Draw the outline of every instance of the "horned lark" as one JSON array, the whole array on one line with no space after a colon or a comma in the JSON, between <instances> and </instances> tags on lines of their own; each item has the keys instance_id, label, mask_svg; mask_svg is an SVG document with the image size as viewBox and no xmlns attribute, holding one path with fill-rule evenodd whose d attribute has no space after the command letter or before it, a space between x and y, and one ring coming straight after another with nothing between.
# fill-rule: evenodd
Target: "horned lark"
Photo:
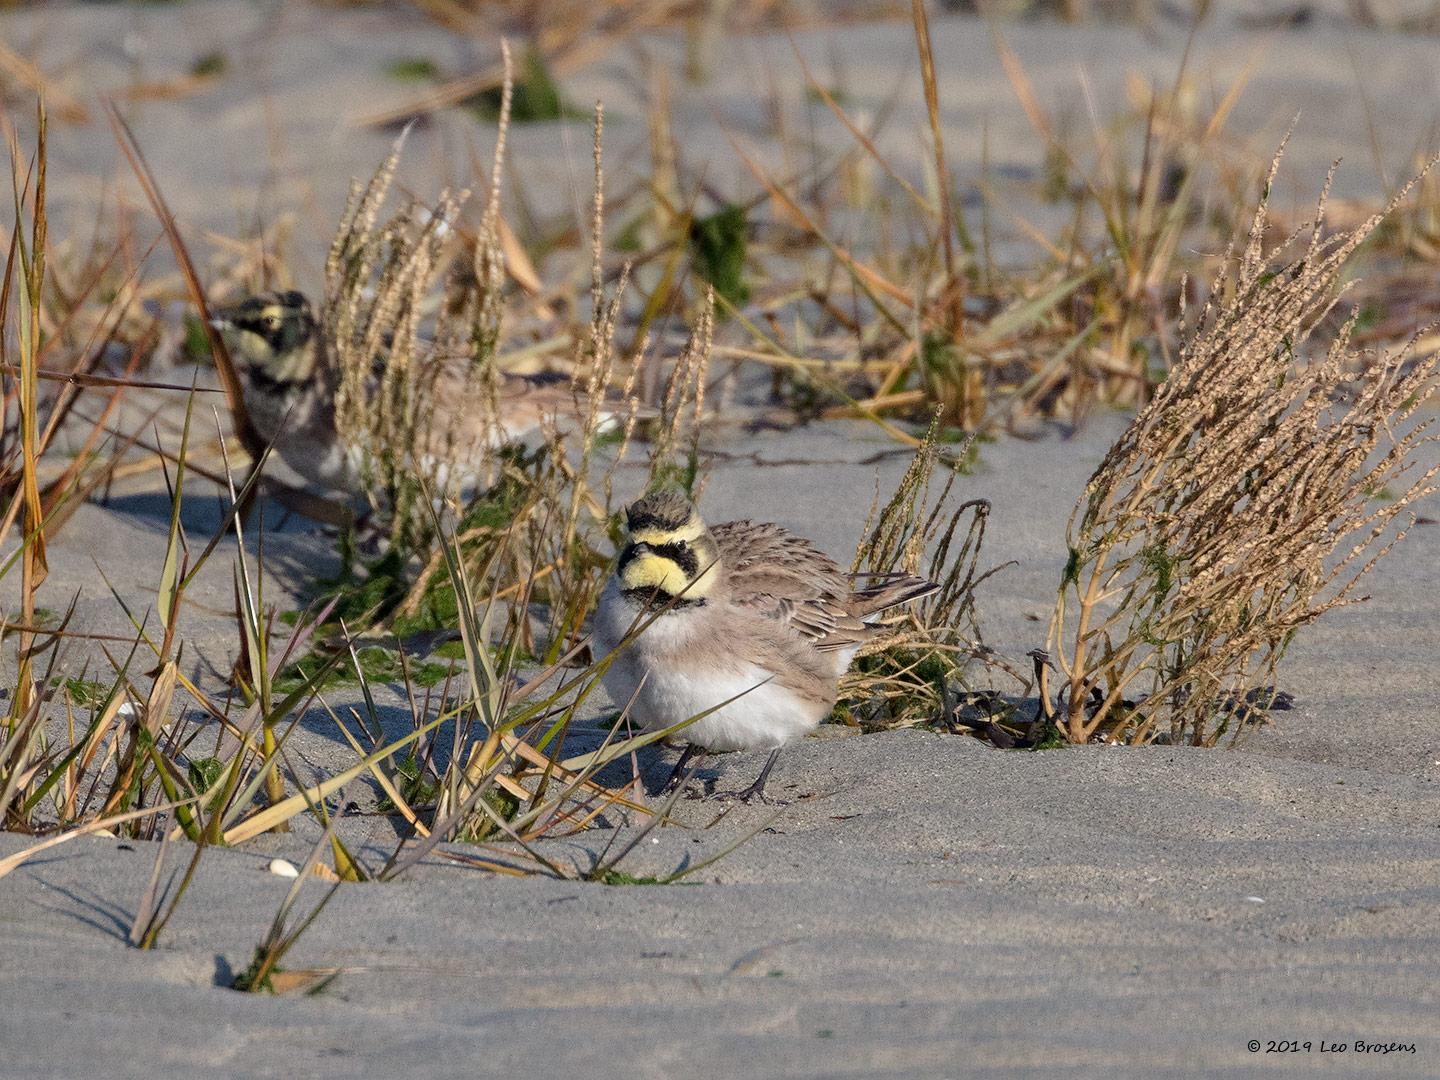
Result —
<instances>
[{"instance_id":1,"label":"horned lark","mask_svg":"<svg viewBox=\"0 0 1440 1080\"><path fill-rule=\"evenodd\" d=\"M664 728L714 709L678 732L690 744L670 777L673 786L696 753L769 748L772 752L757 780L739 797L764 799L764 787L782 745L814 729L833 708L840 678L862 645L880 631L871 621L888 608L931 594L936 584L903 574L856 579L805 540L775 525L738 521L708 528L684 495L664 490L645 496L627 508L628 539L597 609L592 631L599 656L620 649L603 679L609 696L646 730Z\"/></svg>"},{"instance_id":2,"label":"horned lark","mask_svg":"<svg viewBox=\"0 0 1440 1080\"><path fill-rule=\"evenodd\" d=\"M327 494L356 494L360 485L361 453L354 447L345 445L336 424L336 401L341 375L326 348L322 330L306 297L295 291L259 293L215 312L212 322L224 337L244 389L246 407L257 434L303 478ZM427 398L424 423L417 432L413 466L444 488L451 463L458 471L454 477L459 487L471 487L478 477L467 470L482 451L538 429L545 417L576 414L583 406L563 373L532 376L499 374L493 388L493 407L479 397L492 389L467 376L468 360L443 364L423 385ZM498 413L498 423L487 427L481 419ZM384 367L380 360L376 372L377 383Z\"/></svg>"},{"instance_id":3,"label":"horned lark","mask_svg":"<svg viewBox=\"0 0 1440 1080\"><path fill-rule=\"evenodd\" d=\"M335 399L340 375L325 355L317 322L308 301L297 291L259 293L215 312L211 323L221 332L241 380L247 412L257 434L302 477L327 493L355 491L358 475L357 463L342 444L335 423Z\"/></svg>"}]
</instances>

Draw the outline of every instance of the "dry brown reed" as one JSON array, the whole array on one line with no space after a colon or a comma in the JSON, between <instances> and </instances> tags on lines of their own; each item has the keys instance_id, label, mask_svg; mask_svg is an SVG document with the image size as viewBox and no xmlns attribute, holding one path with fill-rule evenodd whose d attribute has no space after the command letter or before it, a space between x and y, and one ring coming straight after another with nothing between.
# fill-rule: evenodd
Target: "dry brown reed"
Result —
<instances>
[{"instance_id":1,"label":"dry brown reed","mask_svg":"<svg viewBox=\"0 0 1440 1080\"><path fill-rule=\"evenodd\" d=\"M741 276L754 300L743 309L721 290L722 315L751 334L745 346L726 344L730 356L774 367L783 397L807 416L861 416L912 446L916 438L890 417L923 425L939 404L945 426L974 432L1006 428L1026 433L1048 416L1079 424L1099 402L1134 408L1144 402L1173 359L1175 286L1185 273L1209 279L1215 259L1194 253L1222 248L1231 222L1248 213L1248 196L1264 167L1237 148L1224 129L1249 72L1226 88L1213 108L1201 109L1195 76L1183 65L1170 86L1132 85L1132 110L1113 124L1074 133L1043 107L1022 66L997 29L995 40L1004 67L1043 147L1047 170L1019 196L1065 207L1072 221L1059 235L1046 235L1027 221L987 173L978 184L983 203L978 230L955 195L941 134L939 76L924 5L901 3L913 22L929 131L921 156L927 179L918 187L906 178L907 164L885 159L874 137L882 120L867 125L847 112L842 87L826 86L796 53L811 96L834 114L856 140L852 151L788 175L774 174L743 148L736 148L763 190L751 199L734 198L748 244ZM642 284L651 290L638 325L642 335L684 276L698 200L724 200L699 177L687 198L677 164L666 83L659 79L650 119L656 173L621 202L633 220L660 224L643 230ZM588 9L546 11L545 32L559 35L540 51L568 63L589 48L586 33L561 31L605 22L608 34L630 33L649 18L665 24L665 4L640 5L617 20ZM990 220L1012 222L1014 232L1035 242L1041 262L1016 271L993 259ZM787 14L764 5L735 3L723 18L738 27L785 23ZM523 4L476 12L521 32L534 10ZM853 179L878 166L894 185L894 195ZM841 242L841 223L865 215L864 240ZM799 132L774 132L793 160ZM652 206L636 216L633 202L649 198ZM486 85L503 79L497 66Z\"/></svg>"},{"instance_id":2,"label":"dry brown reed","mask_svg":"<svg viewBox=\"0 0 1440 1080\"><path fill-rule=\"evenodd\" d=\"M13 822L18 779L39 769L46 758L37 712L41 684L34 679L33 658L48 650L52 669L60 632L37 627L37 595L48 574L46 547L83 500L111 477L134 440L112 440L108 427L133 379L139 350L132 348L127 378L99 374L102 360L118 338L131 295L112 299L83 331L79 311L90 303L104 270L117 256L93 259L69 289L56 285L48 264L51 251L46 200L48 153L46 111L38 103L35 150L28 160L11 131L10 150L14 216L0 289L0 400L4 423L0 441L0 544L19 526L18 542L0 568L0 578L20 563L19 611L0 615L0 627L17 635L17 675L0 769L0 788L10 788L0 810ZM72 441L68 459L56 464L51 453L63 431ZM99 397L98 416L86 417L78 406Z\"/></svg>"},{"instance_id":3,"label":"dry brown reed","mask_svg":"<svg viewBox=\"0 0 1440 1080\"><path fill-rule=\"evenodd\" d=\"M1340 606L1359 601L1358 583L1406 534L1400 515L1435 488L1436 468L1416 464L1434 437L1419 412L1435 390L1440 357L1403 348L1375 356L1357 355L1351 344L1357 316L1347 318L1327 345L1312 341L1347 289L1341 282L1355 253L1408 193L1408 188L1388 208L1352 228L1326 234L1324 194L1309 225L1268 256L1264 249L1268 205L1262 199L1243 249L1224 265L1202 310L1189 323L1174 369L1096 470L1067 527L1069 556L1051 626L1050 647L1065 678L1056 720L1067 740L1146 742L1161 736L1202 745L1240 736L1270 702L1277 665L1297 630Z\"/></svg>"},{"instance_id":4,"label":"dry brown reed","mask_svg":"<svg viewBox=\"0 0 1440 1080\"><path fill-rule=\"evenodd\" d=\"M793 237L778 257L759 244L749 267L766 285L757 289L759 316L740 320L755 340L744 356L768 363L807 389L800 399L821 398L820 414L925 422L938 404L944 425L966 431L1031 430L1045 417L1080 424L1098 401L1131 408L1144 402L1172 359L1174 289L1186 272L1212 277L1214 260L1195 253L1222 248L1242 196L1264 171L1227 138L1225 126L1249 74L1241 74L1210 110L1198 109L1194 79L1183 63L1171 86L1132 86L1132 109L1112 124L1071 135L1042 105L1020 61L997 28L993 36L1005 71L1043 149L1046 168L1033 184L1003 189L982 172L980 220L969 220L953 196L940 135L936 63L922 9L913 12L930 137L925 192L906 179L905 163L887 160L876 143L877 122L866 126L847 111L840 88L827 87L796 52L810 92L852 135L856 147L805 187L773 174L742 148L736 150L769 195L776 220L829 256L828 272L796 257ZM1018 270L993 256L992 221L1008 222L1012 236L1033 242L1039 257ZM1071 222L1055 235L1027 222L1023 209L1031 199L1066 211ZM848 189L844 179L872 163L884 172L894 190L878 196L871 184ZM865 240L841 244L836 220L858 213L865 215ZM788 324L797 328L793 345L777 329ZM919 236L918 243L892 244L893 236Z\"/></svg>"}]
</instances>

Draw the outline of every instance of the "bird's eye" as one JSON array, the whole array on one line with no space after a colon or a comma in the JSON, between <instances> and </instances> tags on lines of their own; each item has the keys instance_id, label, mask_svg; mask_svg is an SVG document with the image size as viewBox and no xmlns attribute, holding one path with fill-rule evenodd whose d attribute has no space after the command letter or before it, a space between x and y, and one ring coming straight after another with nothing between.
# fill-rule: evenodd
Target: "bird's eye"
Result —
<instances>
[{"instance_id":1,"label":"bird's eye","mask_svg":"<svg viewBox=\"0 0 1440 1080\"><path fill-rule=\"evenodd\" d=\"M280 319L274 315L266 315L262 320L262 325L268 330L276 330L280 325Z\"/></svg>"}]
</instances>

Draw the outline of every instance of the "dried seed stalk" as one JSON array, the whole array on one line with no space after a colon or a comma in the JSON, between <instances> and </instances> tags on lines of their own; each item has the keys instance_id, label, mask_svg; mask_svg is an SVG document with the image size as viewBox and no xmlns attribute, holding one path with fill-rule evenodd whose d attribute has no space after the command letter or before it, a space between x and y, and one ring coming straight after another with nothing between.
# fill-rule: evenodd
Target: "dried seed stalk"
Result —
<instances>
[{"instance_id":1,"label":"dried seed stalk","mask_svg":"<svg viewBox=\"0 0 1440 1080\"><path fill-rule=\"evenodd\" d=\"M961 684L967 663L985 655L975 611L975 590L996 568L981 571L979 564L990 503L979 499L956 502L951 498L960 473L952 466L945 469L944 481L932 490L932 480L941 462L936 441L939 425L937 417L886 505L873 505L852 564L852 573L865 577L901 573L923 576L941 585L936 592L900 610L890 621L890 631L863 647L852 670L841 681L840 702L862 710L866 726L892 727L940 721L947 684Z\"/></svg>"}]
</instances>

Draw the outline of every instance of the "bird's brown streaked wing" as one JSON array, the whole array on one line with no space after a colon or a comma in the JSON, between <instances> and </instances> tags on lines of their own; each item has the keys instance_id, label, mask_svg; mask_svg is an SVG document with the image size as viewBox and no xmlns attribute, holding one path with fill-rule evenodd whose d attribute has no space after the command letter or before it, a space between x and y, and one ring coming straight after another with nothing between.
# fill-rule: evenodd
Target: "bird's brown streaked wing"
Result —
<instances>
[{"instance_id":1,"label":"bird's brown streaked wing","mask_svg":"<svg viewBox=\"0 0 1440 1080\"><path fill-rule=\"evenodd\" d=\"M821 650L840 649L864 640L872 632L849 608L851 581L835 562L804 539L789 533L775 525L738 521L715 526L712 530L728 577L731 602L791 626Z\"/></svg>"},{"instance_id":2,"label":"bird's brown streaked wing","mask_svg":"<svg viewBox=\"0 0 1440 1080\"><path fill-rule=\"evenodd\" d=\"M793 535L776 525L737 521L715 526L712 530L729 582L732 598L741 603L763 596L798 603L819 598L829 598L840 604L850 591L849 581L837 564L804 539Z\"/></svg>"}]
</instances>

